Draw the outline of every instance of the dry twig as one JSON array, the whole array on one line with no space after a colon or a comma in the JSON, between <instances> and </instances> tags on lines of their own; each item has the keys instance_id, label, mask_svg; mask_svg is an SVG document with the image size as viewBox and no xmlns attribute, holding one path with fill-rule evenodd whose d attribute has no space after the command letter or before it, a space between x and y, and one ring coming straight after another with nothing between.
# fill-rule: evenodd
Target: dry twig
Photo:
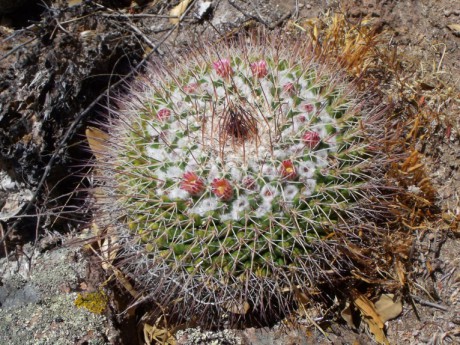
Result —
<instances>
[{"instance_id":1,"label":"dry twig","mask_svg":"<svg viewBox=\"0 0 460 345\"><path fill-rule=\"evenodd\" d=\"M410 297L415 301L421 305L432 307L446 312L450 309L446 307L439 304L428 301L425 300L417 296L410 294Z\"/></svg>"}]
</instances>

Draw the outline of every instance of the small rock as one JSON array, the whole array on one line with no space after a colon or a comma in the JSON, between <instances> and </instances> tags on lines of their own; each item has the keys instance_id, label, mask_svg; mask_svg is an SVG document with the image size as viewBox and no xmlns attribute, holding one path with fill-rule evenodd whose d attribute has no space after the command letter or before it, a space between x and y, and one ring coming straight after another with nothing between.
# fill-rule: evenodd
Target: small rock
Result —
<instances>
[{"instance_id":1,"label":"small rock","mask_svg":"<svg viewBox=\"0 0 460 345\"><path fill-rule=\"evenodd\" d=\"M212 2L210 1L199 1L197 5L197 10L195 14L195 15L197 18L197 19L201 20L207 16L212 12Z\"/></svg>"},{"instance_id":2,"label":"small rock","mask_svg":"<svg viewBox=\"0 0 460 345\"><path fill-rule=\"evenodd\" d=\"M76 308L75 301L78 295L70 290L60 291L59 286L69 286L80 282L85 279L88 266L90 262L82 256L77 262L69 260L69 256L76 256L78 249L68 247L41 253L34 250L33 245L27 244L23 249L27 256L20 256L17 261L8 261L4 258L0 258L0 272L2 272L0 291L0 344L17 345L39 344L70 345L78 343L102 344L114 344L109 338L116 339L118 335L111 322L106 316L93 313L84 308Z\"/></svg>"}]
</instances>

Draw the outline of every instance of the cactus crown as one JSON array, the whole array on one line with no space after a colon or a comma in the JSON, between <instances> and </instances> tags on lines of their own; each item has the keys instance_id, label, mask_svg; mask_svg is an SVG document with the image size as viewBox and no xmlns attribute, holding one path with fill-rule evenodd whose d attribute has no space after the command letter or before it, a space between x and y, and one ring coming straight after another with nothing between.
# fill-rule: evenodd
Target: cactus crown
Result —
<instances>
[{"instance_id":1,"label":"cactus crown","mask_svg":"<svg viewBox=\"0 0 460 345\"><path fill-rule=\"evenodd\" d=\"M262 45L245 46L237 43L202 50L184 63L178 63L170 69L162 65L150 68L150 76L141 80L130 95L121 101L116 129L110 132L111 144L106 155L108 163L101 170L106 179L107 194L117 210L115 214L127 226L121 226L123 242L121 255L127 258L135 254L136 260L126 260L125 270L132 273L137 283L163 303L170 303L179 296L178 308L195 312L204 306L212 306L216 311L228 310L230 301L247 302L255 309L265 308L264 301L276 299L278 305L288 305L287 291L299 286L310 286L324 268L338 267L327 261L335 246L326 240L339 228L351 228L362 204L375 192L371 187L378 154L367 149L371 140L378 142L378 135L368 136L369 126L377 115L377 110L361 109L362 96L336 72L312 60L308 46L300 44L282 50L273 38Z\"/></svg>"}]
</instances>

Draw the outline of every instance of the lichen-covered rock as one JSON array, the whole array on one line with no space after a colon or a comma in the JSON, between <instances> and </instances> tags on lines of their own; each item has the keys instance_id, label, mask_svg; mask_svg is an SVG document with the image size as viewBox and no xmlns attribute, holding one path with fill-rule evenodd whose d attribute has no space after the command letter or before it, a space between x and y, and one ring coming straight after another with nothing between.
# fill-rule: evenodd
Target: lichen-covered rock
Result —
<instances>
[{"instance_id":1,"label":"lichen-covered rock","mask_svg":"<svg viewBox=\"0 0 460 345\"><path fill-rule=\"evenodd\" d=\"M77 343L100 344L109 344L117 343L119 335L105 315L92 312L86 308L78 308L75 303L79 296L76 291L82 290L80 284L85 280L89 262L82 258L78 250L66 248L40 253L30 245L26 245L23 249L24 255L19 257L16 262L0 259L1 280L0 289L0 344L19 345L33 345L44 344L68 345Z\"/></svg>"}]
</instances>

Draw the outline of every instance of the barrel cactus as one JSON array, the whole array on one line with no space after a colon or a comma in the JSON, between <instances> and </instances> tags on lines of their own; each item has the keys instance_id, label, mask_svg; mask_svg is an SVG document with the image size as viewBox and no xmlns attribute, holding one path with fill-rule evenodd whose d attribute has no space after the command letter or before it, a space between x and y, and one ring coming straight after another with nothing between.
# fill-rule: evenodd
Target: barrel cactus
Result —
<instances>
[{"instance_id":1,"label":"barrel cactus","mask_svg":"<svg viewBox=\"0 0 460 345\"><path fill-rule=\"evenodd\" d=\"M219 320L225 315L243 315L250 310L268 319L273 314L282 315L295 307L295 291L305 289L350 269L349 259L336 253L342 235L359 238L358 232L371 226L384 211L375 204L384 199L382 175L388 160L380 151L383 140L382 108L371 104L372 95L362 93L335 68L314 59L308 44L276 38L267 34L263 41L221 43L217 46L197 48L171 64L154 61L145 74L132 83L129 95L119 98L116 113L107 129L109 137L105 150L98 155L97 170L104 192L98 201L101 213L100 222L110 223L117 230L120 241L118 248L120 266L147 298L180 316Z\"/></svg>"}]
</instances>

